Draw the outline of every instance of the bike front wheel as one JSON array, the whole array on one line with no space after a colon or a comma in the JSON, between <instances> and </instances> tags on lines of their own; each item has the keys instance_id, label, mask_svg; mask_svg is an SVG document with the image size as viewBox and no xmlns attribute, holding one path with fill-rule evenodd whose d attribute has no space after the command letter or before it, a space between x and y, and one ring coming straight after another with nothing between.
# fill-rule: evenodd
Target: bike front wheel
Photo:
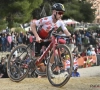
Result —
<instances>
[{"instance_id":1,"label":"bike front wheel","mask_svg":"<svg viewBox=\"0 0 100 90\"><path fill-rule=\"evenodd\" d=\"M69 48L67 48L69 47L63 44L58 44L55 49L55 55L53 51L51 51L50 59L48 60L47 67L47 76L49 81L53 86L60 87L64 86L69 80L71 76L73 67L73 60L72 55Z\"/></svg>"},{"instance_id":2,"label":"bike front wheel","mask_svg":"<svg viewBox=\"0 0 100 90\"><path fill-rule=\"evenodd\" d=\"M20 44L22 45L19 45L13 49L8 59L7 64L7 71L9 78L13 81L18 82L24 79L28 74L29 69L28 65L30 65L28 63L30 62L30 58L28 54L28 50L26 45Z\"/></svg>"}]
</instances>

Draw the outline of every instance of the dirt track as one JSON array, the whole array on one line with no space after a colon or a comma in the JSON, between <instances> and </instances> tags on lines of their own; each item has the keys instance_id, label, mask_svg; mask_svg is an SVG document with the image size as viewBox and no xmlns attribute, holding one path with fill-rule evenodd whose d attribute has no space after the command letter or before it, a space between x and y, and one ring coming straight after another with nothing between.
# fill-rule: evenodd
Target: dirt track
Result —
<instances>
[{"instance_id":1,"label":"dirt track","mask_svg":"<svg viewBox=\"0 0 100 90\"><path fill-rule=\"evenodd\" d=\"M11 81L9 78L5 79L0 79L0 90L100 90L100 66L96 66L96 67L87 68L79 69L79 70L81 77L77 78L74 78L76 77L70 79L68 83L64 86L60 88L53 87L49 82L47 78L27 78L22 81L18 83ZM5 54L4 55L2 54L1 56L4 56Z\"/></svg>"},{"instance_id":2,"label":"dirt track","mask_svg":"<svg viewBox=\"0 0 100 90\"><path fill-rule=\"evenodd\" d=\"M80 74L81 77L72 77L66 85L60 88L53 87L49 82L47 78L27 78L22 81L18 83L11 81L9 78L5 79L0 79L0 90L100 90L100 66L96 66L94 67L86 68L82 68L78 70Z\"/></svg>"},{"instance_id":3,"label":"dirt track","mask_svg":"<svg viewBox=\"0 0 100 90\"><path fill-rule=\"evenodd\" d=\"M20 82L19 83L13 82L8 78L9 79L0 79L0 83L1 81L0 86L0 90L100 90L100 81L100 77L81 77L79 78L71 78L69 82L64 86L60 88L58 88L51 86L52 85L48 82L47 78L34 78L36 79L32 78L27 78ZM99 87L94 87L91 85L98 85Z\"/></svg>"}]
</instances>

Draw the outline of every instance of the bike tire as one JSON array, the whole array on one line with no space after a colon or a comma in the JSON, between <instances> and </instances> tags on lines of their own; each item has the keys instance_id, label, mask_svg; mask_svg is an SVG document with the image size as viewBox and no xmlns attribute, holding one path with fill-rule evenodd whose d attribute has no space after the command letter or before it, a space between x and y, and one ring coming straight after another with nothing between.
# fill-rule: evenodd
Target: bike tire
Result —
<instances>
[{"instance_id":1,"label":"bike tire","mask_svg":"<svg viewBox=\"0 0 100 90\"><path fill-rule=\"evenodd\" d=\"M70 58L70 68L68 77L65 78L64 81L63 81L59 83L52 82L54 81L53 80L51 77L50 72L50 64L49 66L50 62L50 58L48 61L47 66L47 77L49 81L51 84L52 85L56 87L61 87L65 85L69 80L71 76L73 67L73 59L72 54L68 46L64 44L58 44L56 48L63 48L65 51L66 49L69 54ZM49 56L52 56L53 52L54 51L51 51L51 55Z\"/></svg>"},{"instance_id":2,"label":"bike tire","mask_svg":"<svg viewBox=\"0 0 100 90\"><path fill-rule=\"evenodd\" d=\"M29 69L28 67L25 72L21 77L17 77L17 78L12 75L11 68L11 61L15 51L20 49L20 48L24 49L27 53L28 55L28 49L25 49L28 47L26 45L22 44L20 45L19 45L12 50L7 62L7 73L9 77L12 81L17 82L21 81L28 75ZM17 70L19 69L18 67ZM13 67L14 67L14 66L13 65ZM16 67L15 68L16 70Z\"/></svg>"}]
</instances>

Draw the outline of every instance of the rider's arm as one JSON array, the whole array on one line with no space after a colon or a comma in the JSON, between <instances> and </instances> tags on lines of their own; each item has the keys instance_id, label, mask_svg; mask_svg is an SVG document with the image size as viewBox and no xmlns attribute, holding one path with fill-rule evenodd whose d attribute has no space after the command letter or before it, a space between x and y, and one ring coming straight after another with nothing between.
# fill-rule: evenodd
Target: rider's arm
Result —
<instances>
[{"instance_id":1,"label":"rider's arm","mask_svg":"<svg viewBox=\"0 0 100 90\"><path fill-rule=\"evenodd\" d=\"M34 20L31 24L31 29L33 33L36 38L39 37L39 36L36 30L36 25Z\"/></svg>"},{"instance_id":2,"label":"rider's arm","mask_svg":"<svg viewBox=\"0 0 100 90\"><path fill-rule=\"evenodd\" d=\"M40 43L41 39L38 34L36 28L36 26L39 27L42 25L43 25L44 22L43 19L38 19L40 20L33 20L31 23L31 28L33 33L36 38L36 41Z\"/></svg>"},{"instance_id":3,"label":"rider's arm","mask_svg":"<svg viewBox=\"0 0 100 90\"><path fill-rule=\"evenodd\" d=\"M67 36L71 36L71 34L68 30L67 28L64 30L63 30L66 35Z\"/></svg>"},{"instance_id":4,"label":"rider's arm","mask_svg":"<svg viewBox=\"0 0 100 90\"><path fill-rule=\"evenodd\" d=\"M71 36L71 34L66 27L63 21L61 21L61 27L64 32L66 35L67 36Z\"/></svg>"}]
</instances>

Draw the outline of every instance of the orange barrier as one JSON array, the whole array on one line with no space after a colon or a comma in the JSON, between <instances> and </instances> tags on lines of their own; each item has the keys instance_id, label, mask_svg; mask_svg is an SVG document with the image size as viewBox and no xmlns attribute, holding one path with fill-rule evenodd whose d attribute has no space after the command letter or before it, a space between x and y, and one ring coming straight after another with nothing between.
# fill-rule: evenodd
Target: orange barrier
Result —
<instances>
[{"instance_id":1,"label":"orange barrier","mask_svg":"<svg viewBox=\"0 0 100 90\"><path fill-rule=\"evenodd\" d=\"M86 56L78 58L78 60L77 61L79 66L83 66L84 65L84 61L88 58L88 59L92 59L93 63L96 63L97 59L96 55L92 55L94 56Z\"/></svg>"},{"instance_id":2,"label":"orange barrier","mask_svg":"<svg viewBox=\"0 0 100 90\"><path fill-rule=\"evenodd\" d=\"M77 61L78 65L79 66L83 66L84 64L84 57L80 57L80 59L79 57Z\"/></svg>"},{"instance_id":3,"label":"orange barrier","mask_svg":"<svg viewBox=\"0 0 100 90\"><path fill-rule=\"evenodd\" d=\"M95 56L92 56L93 62L96 63L97 61L97 56L93 55Z\"/></svg>"}]
</instances>

